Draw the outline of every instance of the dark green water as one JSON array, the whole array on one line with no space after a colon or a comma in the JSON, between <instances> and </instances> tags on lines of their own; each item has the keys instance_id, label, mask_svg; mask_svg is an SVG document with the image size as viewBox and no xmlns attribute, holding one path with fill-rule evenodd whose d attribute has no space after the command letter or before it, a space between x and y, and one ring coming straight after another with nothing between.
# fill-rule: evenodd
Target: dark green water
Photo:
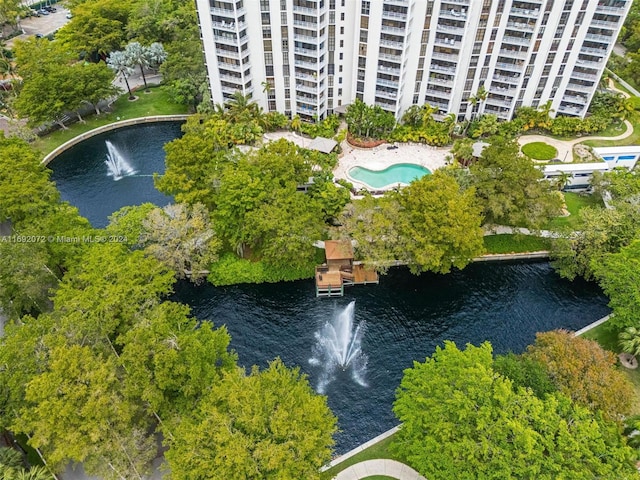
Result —
<instances>
[{"instance_id":1,"label":"dark green water","mask_svg":"<svg viewBox=\"0 0 640 480\"><path fill-rule=\"evenodd\" d=\"M411 367L414 360L422 361L446 340L453 340L460 346L490 341L496 353L521 352L534 340L536 332L559 328L576 330L608 314L607 300L595 285L582 282L570 282L560 279L546 262L536 263L509 263L475 264L462 271L443 276L431 275L413 276L403 269L397 269L381 279L381 285L352 287L342 299L316 299L312 280L273 285L243 285L221 288L206 286L197 288L184 284L177 285L177 299L190 304L197 318L211 320L216 325L226 325L232 336L232 347L238 352L241 364L248 367L254 364L263 366L278 355L288 366L298 366L308 375L313 386L317 387L324 370L309 363L316 341L314 335L333 314L355 299L355 323L366 322L361 348L368 358L364 379L368 386L363 386L353 380L351 371L335 370L335 379L326 386L329 405L338 417L341 430L337 438L339 452L344 452L396 425L391 406L404 369Z\"/></svg>"},{"instance_id":2,"label":"dark green water","mask_svg":"<svg viewBox=\"0 0 640 480\"><path fill-rule=\"evenodd\" d=\"M338 312L355 299L355 324L365 324L360 348L369 360L362 374L366 387L354 381L352 369L336 369L325 389L329 404L339 419L338 451L343 452L398 424L391 410L395 391L404 371L415 360L421 361L446 340L453 340L459 345L490 341L497 353L520 352L533 341L536 332L557 328L578 329L608 314L607 300L595 285L577 281L572 283L560 279L546 262L477 264L446 276L424 275L415 278L402 269L395 269L376 286L352 287L342 299L316 299L312 280L273 285L241 285L223 288L195 287L182 282L176 286L176 298L191 305L195 316L227 327L232 336L232 346L239 354L240 363L248 367L254 364L263 366L278 355L288 366L298 366L308 375L312 386L317 387L325 371L324 366L310 364L317 341L315 334ZM156 124L133 127L95 137L75 147L52 162L53 176L64 199L74 205L97 227L107 224L107 216L123 206L151 202L162 206L171 200L155 190L150 175L164 170L163 144L181 135L179 124ZM105 140L109 140L126 155L137 174L117 181L107 175Z\"/></svg>"},{"instance_id":3,"label":"dark green water","mask_svg":"<svg viewBox=\"0 0 640 480\"><path fill-rule=\"evenodd\" d=\"M91 138L71 148L54 159L49 165L53 172L52 178L56 183L63 199L78 207L81 214L88 219L94 227L103 227L107 225L109 215L124 206L150 202L163 207L171 202L171 198L154 189L153 173L164 173L164 144L182 135L180 128L181 122L162 122L156 124L135 126L104 133ZM108 168L105 162L107 158L106 140L111 141L137 173L116 180L108 174Z\"/></svg>"}]
</instances>

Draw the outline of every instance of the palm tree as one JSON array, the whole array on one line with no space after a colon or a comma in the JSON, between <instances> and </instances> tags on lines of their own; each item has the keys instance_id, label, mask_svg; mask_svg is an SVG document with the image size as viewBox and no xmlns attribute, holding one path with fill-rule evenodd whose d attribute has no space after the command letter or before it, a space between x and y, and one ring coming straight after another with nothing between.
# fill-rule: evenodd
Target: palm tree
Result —
<instances>
[{"instance_id":1,"label":"palm tree","mask_svg":"<svg viewBox=\"0 0 640 480\"><path fill-rule=\"evenodd\" d=\"M574 175L569 172L561 172L555 179L555 185L558 190L562 190L569 182L573 177L573 176Z\"/></svg>"},{"instance_id":2,"label":"palm tree","mask_svg":"<svg viewBox=\"0 0 640 480\"><path fill-rule=\"evenodd\" d=\"M477 113L479 109L480 104L486 100L488 96L488 91L485 89L484 84L479 87L477 92L468 99L472 106L472 120L475 119Z\"/></svg>"},{"instance_id":3,"label":"palm tree","mask_svg":"<svg viewBox=\"0 0 640 480\"><path fill-rule=\"evenodd\" d=\"M231 121L256 120L262 115L262 108L248 96L237 90L225 104L226 111Z\"/></svg>"},{"instance_id":4,"label":"palm tree","mask_svg":"<svg viewBox=\"0 0 640 480\"><path fill-rule=\"evenodd\" d=\"M133 72L131 65L129 60L123 51L116 51L110 53L106 61L107 65L112 69L118 73L116 74L121 74L125 81L129 95L129 100L134 100L135 98L132 93L128 80L128 78Z\"/></svg>"},{"instance_id":5,"label":"palm tree","mask_svg":"<svg viewBox=\"0 0 640 480\"><path fill-rule=\"evenodd\" d=\"M619 344L624 352L628 353L632 355L636 356L640 355L640 330L632 326L628 327L619 334Z\"/></svg>"},{"instance_id":6,"label":"palm tree","mask_svg":"<svg viewBox=\"0 0 640 480\"><path fill-rule=\"evenodd\" d=\"M144 72L144 67L149 67L150 65L149 58L145 48L138 42L130 42L125 48L124 52L125 56L128 60L131 67L138 64L143 80L146 93L149 91L146 79Z\"/></svg>"},{"instance_id":7,"label":"palm tree","mask_svg":"<svg viewBox=\"0 0 640 480\"><path fill-rule=\"evenodd\" d=\"M301 123L301 119L299 115L296 115L292 118L290 126L292 130L297 131L299 131L301 127L302 121Z\"/></svg>"}]
</instances>

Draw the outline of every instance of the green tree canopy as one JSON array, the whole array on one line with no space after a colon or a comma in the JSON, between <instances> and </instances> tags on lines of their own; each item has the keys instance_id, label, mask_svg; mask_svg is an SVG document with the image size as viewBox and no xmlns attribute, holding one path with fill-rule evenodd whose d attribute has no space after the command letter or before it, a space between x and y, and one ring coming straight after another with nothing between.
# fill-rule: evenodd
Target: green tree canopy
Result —
<instances>
[{"instance_id":1,"label":"green tree canopy","mask_svg":"<svg viewBox=\"0 0 640 480\"><path fill-rule=\"evenodd\" d=\"M243 478L319 480L319 468L330 459L333 443L332 435L336 432L336 420L326 404L326 398L314 393L305 377L296 369L287 369L280 360L274 360L267 369L260 371L256 368L247 376L237 371L227 374L220 388L212 389L210 394L191 415L184 415L165 456L173 479L198 480Z\"/></svg>"},{"instance_id":2,"label":"green tree canopy","mask_svg":"<svg viewBox=\"0 0 640 480\"><path fill-rule=\"evenodd\" d=\"M630 399L634 397L634 390L626 376L616 368L617 359L614 353L603 349L597 342L576 336L567 331L557 330L537 334L535 343L528 347L526 356L542 363L559 391L577 403L586 406L592 411L600 410L606 418L619 421L630 412L631 406Z\"/></svg>"},{"instance_id":3,"label":"green tree canopy","mask_svg":"<svg viewBox=\"0 0 640 480\"><path fill-rule=\"evenodd\" d=\"M564 396L555 393L539 400L528 389L513 390L511 381L494 371L491 347L487 342L479 347L470 345L462 352L451 342L446 342L443 348L438 347L433 355L423 363L414 362L414 367L406 370L397 393L394 411L403 424L391 446L425 477L434 480L457 478L462 479L534 479L614 478L627 479L639 478L631 461L634 453L624 443L617 426L598 419L585 408L574 405Z\"/></svg>"},{"instance_id":4,"label":"green tree canopy","mask_svg":"<svg viewBox=\"0 0 640 480\"><path fill-rule=\"evenodd\" d=\"M634 240L631 244L620 249L619 253L611 253L595 259L592 264L599 282L604 291L610 299L609 305L613 308L613 314L608 323L611 328L622 329L629 327L640 328L640 297L638 293L640 289L640 240Z\"/></svg>"},{"instance_id":5,"label":"green tree canopy","mask_svg":"<svg viewBox=\"0 0 640 480\"><path fill-rule=\"evenodd\" d=\"M543 174L531 161L520 153L520 147L515 140L494 139L491 145L485 148L479 160L470 167L476 189L476 193L482 207L486 223L510 225L538 228L552 217L560 213L562 202L561 197L552 191L551 185L547 182L542 181Z\"/></svg>"}]
</instances>

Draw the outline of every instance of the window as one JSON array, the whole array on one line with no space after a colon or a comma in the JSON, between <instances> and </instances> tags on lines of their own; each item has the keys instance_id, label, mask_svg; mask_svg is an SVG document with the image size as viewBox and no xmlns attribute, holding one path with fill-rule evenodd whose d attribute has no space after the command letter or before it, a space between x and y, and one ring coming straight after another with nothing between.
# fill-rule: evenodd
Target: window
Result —
<instances>
[{"instance_id":1,"label":"window","mask_svg":"<svg viewBox=\"0 0 640 480\"><path fill-rule=\"evenodd\" d=\"M267 12L265 12L261 14L262 22L263 25L270 25L270 14Z\"/></svg>"},{"instance_id":2,"label":"window","mask_svg":"<svg viewBox=\"0 0 640 480\"><path fill-rule=\"evenodd\" d=\"M342 96L342 88L338 88L338 96Z\"/></svg>"},{"instance_id":3,"label":"window","mask_svg":"<svg viewBox=\"0 0 640 480\"><path fill-rule=\"evenodd\" d=\"M260 0L260 5L261 11L268 11L269 9L269 0Z\"/></svg>"},{"instance_id":4,"label":"window","mask_svg":"<svg viewBox=\"0 0 640 480\"><path fill-rule=\"evenodd\" d=\"M266 76L273 76L274 74L274 69L273 65L267 65L265 68L265 72Z\"/></svg>"},{"instance_id":5,"label":"window","mask_svg":"<svg viewBox=\"0 0 640 480\"><path fill-rule=\"evenodd\" d=\"M282 25L286 25L287 23L287 13L288 12L285 11L281 12L281 23Z\"/></svg>"},{"instance_id":6,"label":"window","mask_svg":"<svg viewBox=\"0 0 640 480\"><path fill-rule=\"evenodd\" d=\"M273 53L269 51L268 51L264 53L265 63L267 65L273 65Z\"/></svg>"},{"instance_id":7,"label":"window","mask_svg":"<svg viewBox=\"0 0 640 480\"><path fill-rule=\"evenodd\" d=\"M362 5L361 10L362 15L369 15L370 13L370 1L362 1Z\"/></svg>"}]
</instances>

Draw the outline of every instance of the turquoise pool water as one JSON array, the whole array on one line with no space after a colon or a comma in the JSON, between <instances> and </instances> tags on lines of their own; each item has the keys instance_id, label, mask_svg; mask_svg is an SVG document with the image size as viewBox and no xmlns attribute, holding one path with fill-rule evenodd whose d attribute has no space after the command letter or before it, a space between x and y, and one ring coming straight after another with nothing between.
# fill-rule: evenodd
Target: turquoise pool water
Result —
<instances>
[{"instance_id":1,"label":"turquoise pool water","mask_svg":"<svg viewBox=\"0 0 640 480\"><path fill-rule=\"evenodd\" d=\"M372 170L362 167L355 166L348 171L348 175L354 180L365 184L373 188L382 188L395 185L399 183L408 184L414 180L431 173L427 168L414 164L403 163L393 165L383 170Z\"/></svg>"}]
</instances>

